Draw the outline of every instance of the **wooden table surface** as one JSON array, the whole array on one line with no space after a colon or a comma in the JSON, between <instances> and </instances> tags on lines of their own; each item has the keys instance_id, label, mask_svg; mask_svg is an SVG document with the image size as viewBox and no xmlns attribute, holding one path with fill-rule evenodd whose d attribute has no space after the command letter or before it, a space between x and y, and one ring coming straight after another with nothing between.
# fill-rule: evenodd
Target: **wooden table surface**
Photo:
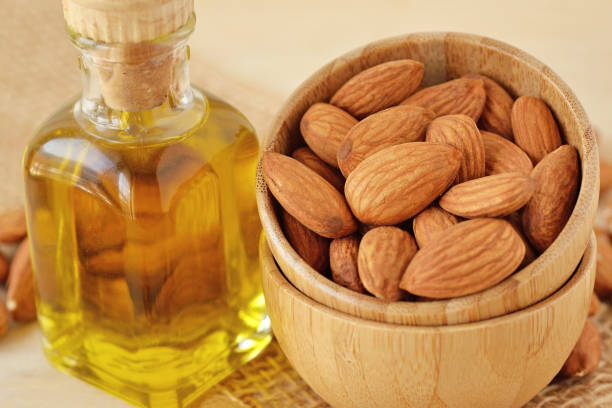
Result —
<instances>
[{"instance_id":1,"label":"wooden table surface","mask_svg":"<svg viewBox=\"0 0 612 408\"><path fill-rule=\"evenodd\" d=\"M376 39L417 31L462 31L485 35L510 43L541 59L556 71L575 91L595 124L601 129L603 150L612 153L612 76L609 71L612 64L612 2L605 0L574 1L544 0L518 0L503 3L485 0L456 2L431 0L423 1L312 0L307 2L281 1L196 0L198 25L191 41L192 79L240 108L253 122L261 136L275 112L296 86L316 69L337 55ZM71 96L81 90L75 52L65 35L59 0L32 1L0 0L0 63L0 209L21 204L22 194L20 162L23 149L30 135L42 121ZM0 341L0 406L4 408L72 407L107 408L127 406L123 402L71 377L57 372L43 358L38 327L31 325L13 327Z\"/></svg>"}]
</instances>

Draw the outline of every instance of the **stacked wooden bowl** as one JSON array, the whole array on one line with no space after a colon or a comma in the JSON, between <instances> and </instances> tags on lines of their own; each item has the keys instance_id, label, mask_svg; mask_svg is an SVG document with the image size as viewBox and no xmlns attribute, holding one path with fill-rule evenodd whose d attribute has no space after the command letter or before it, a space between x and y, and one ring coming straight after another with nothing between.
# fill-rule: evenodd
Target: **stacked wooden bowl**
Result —
<instances>
[{"instance_id":1,"label":"stacked wooden bowl","mask_svg":"<svg viewBox=\"0 0 612 408\"><path fill-rule=\"evenodd\" d=\"M493 78L513 94L537 96L546 102L553 112L566 141L577 149L581 159L582 176L578 198L571 217L555 242L534 261L494 287L475 294L449 300L388 302L352 291L336 284L307 265L287 241L278 220L278 205L268 191L260 170L258 174L258 204L267 242L261 246L264 290L274 332L288 358L310 386L334 407L518 407L528 401L556 375L578 339L584 325L593 288L596 259L592 229L599 188L598 158L595 140L586 114L569 87L545 65L521 51L498 41L472 35L452 33L425 33L387 39L350 52L320 69L300 86L281 109L264 143L264 150L288 154L303 144L299 129L300 118L313 103L326 101L352 76L375 65L392 60L408 58L425 63L424 87L470 73L479 73Z\"/></svg>"}]
</instances>

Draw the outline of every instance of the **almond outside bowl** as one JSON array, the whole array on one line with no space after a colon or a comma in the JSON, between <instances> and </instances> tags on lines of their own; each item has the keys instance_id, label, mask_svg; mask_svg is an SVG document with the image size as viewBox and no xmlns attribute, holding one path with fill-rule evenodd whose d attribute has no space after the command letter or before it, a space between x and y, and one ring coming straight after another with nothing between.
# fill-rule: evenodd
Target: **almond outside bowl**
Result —
<instances>
[{"instance_id":1,"label":"almond outside bowl","mask_svg":"<svg viewBox=\"0 0 612 408\"><path fill-rule=\"evenodd\" d=\"M296 289L281 273L264 241L260 247L264 293L275 336L289 361L310 387L335 408L407 408L411 407L496 408L520 407L532 398L553 379L570 353L583 328L589 307L595 276L595 240L592 236L581 263L569 281L552 296L526 309L500 317L473 323L438 327L404 326L377 322L348 315L314 301Z\"/></svg>"},{"instance_id":2,"label":"almond outside bowl","mask_svg":"<svg viewBox=\"0 0 612 408\"><path fill-rule=\"evenodd\" d=\"M548 297L566 283L582 257L589 241L598 200L599 187L599 167L597 147L587 115L569 87L547 66L520 50L498 41L474 35L454 33L420 33L382 40L350 52L336 59L316 72L299 87L282 107L264 141L264 150L289 154L303 143L299 130L299 122L304 112L315 102L327 101L342 84L359 72L383 62L410 57L425 64L424 87L469 73L482 73L501 83L513 96L528 95L540 97L551 107L566 141L578 150L581 160L582 176L578 199L570 219L556 241L532 263L497 285L479 293L455 299L424 302L387 302L343 288L308 266L293 249L283 234L277 215L278 205L267 189L259 167L257 177L257 196L260 215L270 249L288 281L305 295L320 304L349 315L374 321L407 325L437 326L473 322L500 316L520 310Z\"/></svg>"}]
</instances>

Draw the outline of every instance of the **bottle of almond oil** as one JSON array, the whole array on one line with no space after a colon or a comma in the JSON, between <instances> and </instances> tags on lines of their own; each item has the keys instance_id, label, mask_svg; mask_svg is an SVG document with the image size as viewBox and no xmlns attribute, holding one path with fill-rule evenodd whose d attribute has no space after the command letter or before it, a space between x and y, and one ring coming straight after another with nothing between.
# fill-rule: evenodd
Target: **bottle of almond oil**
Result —
<instances>
[{"instance_id":1,"label":"bottle of almond oil","mask_svg":"<svg viewBox=\"0 0 612 408\"><path fill-rule=\"evenodd\" d=\"M260 148L251 123L235 108L190 84L188 39L195 26L192 0L63 0L63 6L70 37L80 53L79 64L83 80L83 92L46 121L28 145L24 159L27 217L37 289L37 305L45 353L54 366L142 407L183 407L245 362L256 356L271 340L259 275L258 246L261 230L255 202L255 169Z\"/></svg>"}]
</instances>

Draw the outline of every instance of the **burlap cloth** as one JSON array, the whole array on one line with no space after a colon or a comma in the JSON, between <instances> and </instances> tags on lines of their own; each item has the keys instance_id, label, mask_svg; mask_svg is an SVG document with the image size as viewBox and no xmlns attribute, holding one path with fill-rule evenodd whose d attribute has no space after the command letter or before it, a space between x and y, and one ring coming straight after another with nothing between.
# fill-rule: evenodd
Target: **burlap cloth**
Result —
<instances>
[{"instance_id":1,"label":"burlap cloth","mask_svg":"<svg viewBox=\"0 0 612 408\"><path fill-rule=\"evenodd\" d=\"M0 209L21 205L22 191L20 163L23 149L28 139L37 126L72 95L81 90L75 50L70 45L65 34L59 0L0 0L0 74ZM298 407L319 408L328 406L304 382L292 368L274 340L263 354L233 374L208 392L197 405L205 407ZM529 403L526 407L612 407L612 311L604 305L596 318L603 335L604 350L602 363L595 373L585 378L556 380ZM247 82L228 77L210 61L206 61L198 50L198 30L191 40L192 50L192 77L194 81L238 106L254 123L261 135L274 112L284 96L258 88L256 81Z\"/></svg>"}]
</instances>

